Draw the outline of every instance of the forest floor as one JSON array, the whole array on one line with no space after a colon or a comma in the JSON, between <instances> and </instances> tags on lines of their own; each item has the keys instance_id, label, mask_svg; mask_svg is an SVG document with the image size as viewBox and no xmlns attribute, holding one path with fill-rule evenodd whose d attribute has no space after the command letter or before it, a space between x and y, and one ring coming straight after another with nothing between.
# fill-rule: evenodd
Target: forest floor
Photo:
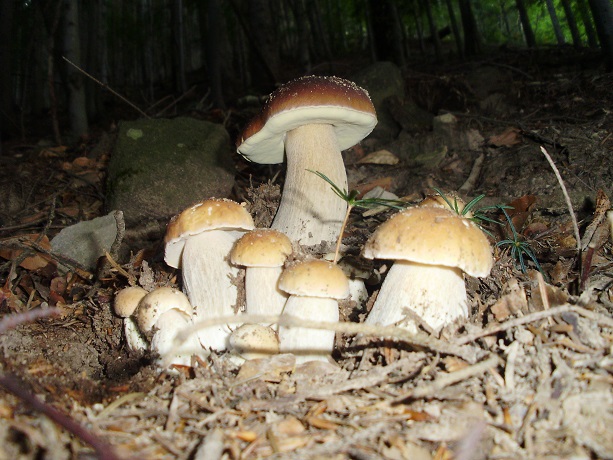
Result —
<instances>
[{"instance_id":1,"label":"forest floor","mask_svg":"<svg viewBox=\"0 0 613 460\"><path fill-rule=\"evenodd\" d=\"M95 449L100 458L169 458L422 459L613 458L613 260L610 230L605 216L613 188L613 74L592 69L585 55L553 52L501 54L470 64L420 66L406 72L407 89L414 102L436 114L440 110L453 111L463 130L476 129L485 140L478 151L449 151L436 168L424 169L401 162L395 165L358 163L366 154L386 146L371 143L346 154L351 188L381 184L413 205L434 187L447 191L458 190L474 170L480 179L467 185L465 199L485 194L478 206L513 203L509 214L518 235L515 239L510 224L488 226L496 241L510 239L515 243L494 248L495 267L486 279L467 279L471 315L465 323L451 326L435 337L424 331L413 340L337 334L336 364L296 366L287 354L239 365L216 353L176 372L157 372L151 356L130 354L125 347L120 319L111 312L114 293L129 283L124 273L154 285L173 284L178 276L161 261L160 235L147 235L128 229L123 249L133 256L121 261L124 272L113 269L97 274L75 269L62 276L48 250L48 240L69 224L103 215L105 169L112 146L112 132L97 135L73 148L56 148L34 141L3 144L0 172L1 202L0 255L1 367L0 388L0 459L91 458ZM273 208L275 187L266 184L278 170L252 167L237 159L238 171L234 198L249 201L252 210ZM393 212L364 213L358 210L353 213L344 238L347 253L358 255L366 237ZM560 185L541 147L551 155L571 198L581 234L579 259L572 219ZM226 126L234 135L250 115L234 111ZM341 312L343 319L363 320L366 308L348 305ZM541 270L524 251L525 274L516 256L519 249L533 251ZM36 318L37 307L53 307L53 316ZM376 261L371 273L382 272L389 262ZM495 210L487 216L505 222L505 217ZM371 280L369 290L374 294L380 285Z\"/></svg>"}]
</instances>

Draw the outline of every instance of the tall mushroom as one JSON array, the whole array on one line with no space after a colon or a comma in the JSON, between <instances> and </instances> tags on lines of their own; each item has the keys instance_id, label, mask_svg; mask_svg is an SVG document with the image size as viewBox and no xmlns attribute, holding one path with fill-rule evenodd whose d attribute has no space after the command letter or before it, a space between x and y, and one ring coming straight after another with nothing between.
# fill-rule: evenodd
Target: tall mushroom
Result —
<instances>
[{"instance_id":1,"label":"tall mushroom","mask_svg":"<svg viewBox=\"0 0 613 460\"><path fill-rule=\"evenodd\" d=\"M366 91L352 82L336 77L307 76L291 81L278 89L269 96L261 112L245 128L237 144L237 151L251 161L268 164L283 162L285 152L287 159L287 171L281 202L271 227L281 231L292 240L307 245L318 244L322 241L333 242L338 238L347 204L337 196L326 182L309 171L318 171L324 174L342 189L347 189L347 179L341 151L353 146L369 134L377 123L375 109Z\"/></svg>"},{"instance_id":2,"label":"tall mushroom","mask_svg":"<svg viewBox=\"0 0 613 460\"><path fill-rule=\"evenodd\" d=\"M245 309L248 314L263 315L279 315L284 307L288 295L278 288L278 281L282 271L283 264L292 251L292 247L290 239L279 231L271 229L256 229L245 234L237 241L230 254L230 259L233 264L246 267L245 281L246 301Z\"/></svg>"},{"instance_id":3,"label":"tall mushroom","mask_svg":"<svg viewBox=\"0 0 613 460\"><path fill-rule=\"evenodd\" d=\"M228 256L236 240L247 231L254 228L253 220L247 210L236 202L225 199L207 199L187 209L172 219L167 228L165 240L165 261L169 266L182 269L183 288L195 310L195 320L209 319L234 314L234 308L237 302L237 289L230 277L238 275L238 269L229 263ZM203 346L221 351L227 348L227 341L231 331L227 325L218 325L199 330L198 336Z\"/></svg>"},{"instance_id":4,"label":"tall mushroom","mask_svg":"<svg viewBox=\"0 0 613 460\"><path fill-rule=\"evenodd\" d=\"M339 320L338 300L345 298L349 295L349 287L347 278L341 269L335 264L324 260L314 259L309 259L292 264L286 268L279 279L279 287L290 294L282 313L300 318L333 323ZM327 361L333 349L335 335L334 331L282 326L279 330L279 345L281 353L293 353L296 357L296 362L301 363L314 360Z\"/></svg>"},{"instance_id":5,"label":"tall mushroom","mask_svg":"<svg viewBox=\"0 0 613 460\"><path fill-rule=\"evenodd\" d=\"M482 231L471 221L446 208L430 206L402 210L380 226L365 244L363 255L367 258L389 259L395 261L384 280L374 305L365 322L371 324L389 325L404 321L402 325L411 331L417 331L417 324L404 312L405 307L435 331L457 319L468 317L467 297L462 271L472 276L483 277L488 276L493 263L490 244Z\"/></svg>"}]
</instances>

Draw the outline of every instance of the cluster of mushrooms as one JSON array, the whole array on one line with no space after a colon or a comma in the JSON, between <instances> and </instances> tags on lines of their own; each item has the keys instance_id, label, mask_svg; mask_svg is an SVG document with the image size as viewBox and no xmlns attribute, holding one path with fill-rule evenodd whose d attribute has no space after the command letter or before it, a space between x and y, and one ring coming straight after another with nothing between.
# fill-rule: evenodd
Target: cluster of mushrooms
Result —
<instances>
[{"instance_id":1,"label":"cluster of mushrooms","mask_svg":"<svg viewBox=\"0 0 613 460\"><path fill-rule=\"evenodd\" d=\"M228 350L246 360L278 353L294 353L297 363L315 360L329 360L334 344L334 331L268 324L218 325L200 328L177 348L174 339L179 331L202 320L239 315L237 276L244 268L245 313L252 315L285 315L333 323L339 320L338 301L350 296L350 280L336 263L317 258L292 255L294 248L334 242L339 238L347 206L326 183L311 171L320 171L341 189L347 189L347 179L341 151L353 146L369 134L377 123L375 109L366 91L349 81L335 77L310 76L293 80L270 95L261 113L248 124L237 144L237 151L251 161L266 164L287 162L287 173L281 202L270 229L255 229L252 217L243 205L226 199L207 199L185 210L170 221L165 238L165 262L181 270L183 291L166 287L147 292L139 287L130 287L118 292L115 301L115 312L123 317L128 345L135 349L151 349L159 354L162 368L177 364L189 365L192 355L204 355L210 350ZM363 251L363 257L396 261L388 273L366 322L384 325L397 324L415 332L421 324L436 330L451 322L469 315L463 273L480 277L488 276L492 265L491 247L479 227L441 200L429 200L416 207L400 211L379 227L368 240ZM360 302L359 293L352 298Z\"/></svg>"}]
</instances>

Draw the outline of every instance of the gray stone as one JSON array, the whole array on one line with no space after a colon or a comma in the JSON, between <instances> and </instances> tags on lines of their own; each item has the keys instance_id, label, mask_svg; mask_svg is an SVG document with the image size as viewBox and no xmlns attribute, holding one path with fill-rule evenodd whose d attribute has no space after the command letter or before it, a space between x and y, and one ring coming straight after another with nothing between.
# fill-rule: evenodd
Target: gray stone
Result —
<instances>
[{"instance_id":1,"label":"gray stone","mask_svg":"<svg viewBox=\"0 0 613 460\"><path fill-rule=\"evenodd\" d=\"M166 220L196 202L209 197L227 197L234 183L234 170L229 135L221 125L189 118L180 117L173 119L145 119L121 123L117 141L109 166L107 190L107 209L119 209L123 211L128 226L151 220Z\"/></svg>"},{"instance_id":2,"label":"gray stone","mask_svg":"<svg viewBox=\"0 0 613 460\"><path fill-rule=\"evenodd\" d=\"M117 231L116 222L112 212L110 214L87 221L80 222L63 229L51 240L51 248L53 252L73 260L90 270L95 269L98 258L104 255L105 251L109 251L116 237Z\"/></svg>"},{"instance_id":3,"label":"gray stone","mask_svg":"<svg viewBox=\"0 0 613 460\"><path fill-rule=\"evenodd\" d=\"M353 75L351 78L354 82L368 91L377 112L377 116L379 121L371 136L381 139L392 139L399 133L400 127L390 112L387 106L387 100L394 99L402 101L405 96L405 91L404 82L400 68L391 62L376 62Z\"/></svg>"}]
</instances>

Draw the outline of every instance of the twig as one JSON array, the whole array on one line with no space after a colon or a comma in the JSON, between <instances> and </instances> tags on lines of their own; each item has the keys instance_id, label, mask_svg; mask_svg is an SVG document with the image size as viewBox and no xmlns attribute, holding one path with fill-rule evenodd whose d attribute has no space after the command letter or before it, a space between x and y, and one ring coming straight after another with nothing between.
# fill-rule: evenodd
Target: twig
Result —
<instances>
[{"instance_id":1,"label":"twig","mask_svg":"<svg viewBox=\"0 0 613 460\"><path fill-rule=\"evenodd\" d=\"M104 83L97 79L93 76L85 71L77 65L69 60L64 56L62 56L63 59L82 73L105 89L107 90L140 113L145 118L149 119L152 118L134 104Z\"/></svg>"},{"instance_id":2,"label":"twig","mask_svg":"<svg viewBox=\"0 0 613 460\"><path fill-rule=\"evenodd\" d=\"M488 359L479 363L464 368L457 371L441 375L431 382L420 386L409 391L403 395L393 400L390 404L401 404L409 399L416 399L430 396L434 396L441 390L448 386L452 385L469 378L483 373L489 369L497 366L502 362L499 357L494 355Z\"/></svg>"},{"instance_id":3,"label":"twig","mask_svg":"<svg viewBox=\"0 0 613 460\"><path fill-rule=\"evenodd\" d=\"M480 176L485 157L485 154L482 152L475 160L473 166L469 175L467 179L464 183L458 190L460 192L466 194L473 190L479 177Z\"/></svg>"},{"instance_id":4,"label":"twig","mask_svg":"<svg viewBox=\"0 0 613 460\"><path fill-rule=\"evenodd\" d=\"M609 327L613 327L613 319L574 305L567 304L551 308L547 310L532 313L523 317L510 320L503 323L496 324L480 331L454 340L453 343L460 346L465 345L477 339L502 332L512 328L564 313L573 312Z\"/></svg>"},{"instance_id":5,"label":"twig","mask_svg":"<svg viewBox=\"0 0 613 460\"><path fill-rule=\"evenodd\" d=\"M554 172L561 188L569 211L572 222L576 240L577 246L577 256L580 261L581 258L581 239L578 225L576 217L573 208L573 206L566 188L558 169L546 149L542 145L540 148Z\"/></svg>"},{"instance_id":6,"label":"twig","mask_svg":"<svg viewBox=\"0 0 613 460\"><path fill-rule=\"evenodd\" d=\"M60 310L55 307L44 309L40 308L20 313L12 314L4 316L0 322L0 334L16 327L21 324L35 321L35 320L59 314Z\"/></svg>"},{"instance_id":7,"label":"twig","mask_svg":"<svg viewBox=\"0 0 613 460\"><path fill-rule=\"evenodd\" d=\"M11 376L5 375L0 375L0 385L8 391L12 393L34 409L42 413L50 419L86 443L92 446L96 452L99 459L104 460L120 460L120 457L115 454L110 445L97 436L90 432L81 425L57 409L51 406L46 404L34 395L28 392L22 382Z\"/></svg>"},{"instance_id":8,"label":"twig","mask_svg":"<svg viewBox=\"0 0 613 460\"><path fill-rule=\"evenodd\" d=\"M201 321L177 333L175 348L179 346L191 335L202 329L216 325L244 323L274 323L284 327L298 327L315 329L330 330L340 333L349 334L361 334L365 336L390 338L422 348L426 348L441 354L457 356L470 363L475 363L483 350L473 347L460 347L455 343L451 343L421 334L414 334L403 328L392 326L379 326L360 323L343 322L335 323L308 320L289 315L253 315L246 314L215 318Z\"/></svg>"}]
</instances>

